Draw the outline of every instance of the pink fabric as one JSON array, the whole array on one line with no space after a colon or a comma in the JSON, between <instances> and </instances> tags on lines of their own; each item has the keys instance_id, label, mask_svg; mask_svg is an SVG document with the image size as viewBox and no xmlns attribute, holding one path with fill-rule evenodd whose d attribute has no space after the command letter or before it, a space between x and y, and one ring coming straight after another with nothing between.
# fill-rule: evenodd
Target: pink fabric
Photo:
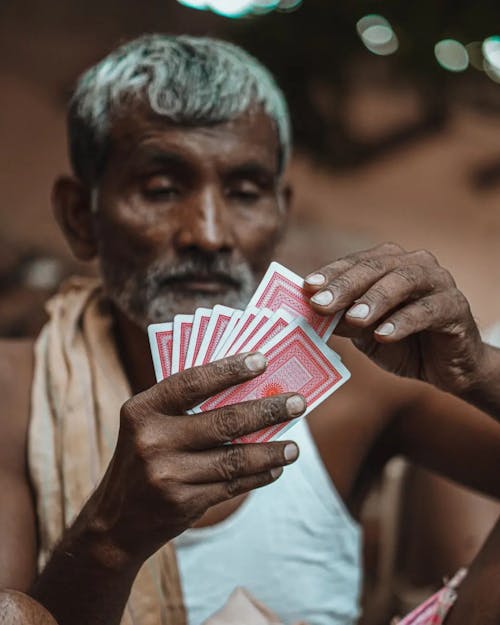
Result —
<instances>
[{"instance_id":1,"label":"pink fabric","mask_svg":"<svg viewBox=\"0 0 500 625\"><path fill-rule=\"evenodd\" d=\"M401 620L397 621L397 625L442 625L446 616L456 599L457 595L456 589L467 573L466 569L460 569L454 577L444 587L429 598L422 604Z\"/></svg>"}]
</instances>

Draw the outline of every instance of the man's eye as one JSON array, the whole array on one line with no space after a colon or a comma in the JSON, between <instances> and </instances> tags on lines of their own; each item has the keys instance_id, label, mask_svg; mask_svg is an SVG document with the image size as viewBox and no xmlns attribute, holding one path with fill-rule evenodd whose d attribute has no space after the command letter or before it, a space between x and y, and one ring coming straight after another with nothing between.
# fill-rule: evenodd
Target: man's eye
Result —
<instances>
[{"instance_id":1,"label":"man's eye","mask_svg":"<svg viewBox=\"0 0 500 625\"><path fill-rule=\"evenodd\" d=\"M174 187L154 187L152 188L148 188L144 190L144 194L147 198L151 199L166 200L173 200L179 197L179 190Z\"/></svg>"},{"instance_id":2,"label":"man's eye","mask_svg":"<svg viewBox=\"0 0 500 625\"><path fill-rule=\"evenodd\" d=\"M142 191L145 197L149 199L163 201L173 200L179 197L180 189L169 181L168 179L161 176L156 176L148 180L144 183Z\"/></svg>"},{"instance_id":3,"label":"man's eye","mask_svg":"<svg viewBox=\"0 0 500 625\"><path fill-rule=\"evenodd\" d=\"M243 185L245 186L236 187L229 189L228 192L229 197L242 202L246 203L250 203L258 201L261 195L259 188L253 185Z\"/></svg>"}]
</instances>

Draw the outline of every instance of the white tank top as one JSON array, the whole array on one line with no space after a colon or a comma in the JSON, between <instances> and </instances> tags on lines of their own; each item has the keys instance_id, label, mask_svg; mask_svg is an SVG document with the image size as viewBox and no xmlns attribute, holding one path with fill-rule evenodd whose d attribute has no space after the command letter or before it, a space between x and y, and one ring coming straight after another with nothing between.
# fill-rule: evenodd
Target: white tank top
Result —
<instances>
[{"instance_id":1,"label":"white tank top","mask_svg":"<svg viewBox=\"0 0 500 625\"><path fill-rule=\"evenodd\" d=\"M199 625L213 613L222 607L235 587L242 586L277 614L286 625L302 619L310 625L350 625L358 619L361 572L361 536L359 527L350 516L334 487L318 453L305 418L283 436L297 442L300 448L300 457L292 466L286 467L283 474L275 483L252 492L234 513L217 525L187 530L175 540L177 555L189 625Z\"/></svg>"}]
</instances>

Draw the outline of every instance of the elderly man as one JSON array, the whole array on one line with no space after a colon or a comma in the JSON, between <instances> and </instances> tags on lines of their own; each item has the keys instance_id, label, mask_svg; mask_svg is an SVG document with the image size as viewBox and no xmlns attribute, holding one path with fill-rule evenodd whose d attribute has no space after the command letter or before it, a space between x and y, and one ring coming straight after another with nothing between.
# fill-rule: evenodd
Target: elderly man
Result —
<instances>
[{"instance_id":1,"label":"elderly man","mask_svg":"<svg viewBox=\"0 0 500 625\"><path fill-rule=\"evenodd\" d=\"M307 278L314 308L327 315L348 308L339 332L356 338L331 340L352 372L352 381L290 432L290 440L258 445L226 446L225 441L304 412L303 398L289 393L188 417L185 410L222 389L259 375L266 363L260 354L247 354L188 370L155 385L145 331L148 324L218 303L244 307L284 231L291 193L282 176L289 150L289 126L285 101L267 71L241 49L217 40L153 35L127 43L87 72L78 82L69 113L70 153L74 174L56 180L53 196L56 217L77 259L99 261L102 284L78 280L66 285L49 305L50 320L36 343L2 343L0 357L3 406L1 426L0 585L28 592L50 610L61 625L189 623L197 625L222 604L235 586L242 585L289 623L301 618L312 625L347 625L357 620L360 579L360 530L356 519L365 494L387 459L399 453L473 488L499 496L500 426L466 404L421 382L400 379L372 364L360 350L391 372L421 379L470 399L492 370L466 302L449 275L428 252L407 253L396 245L386 245L330 264Z\"/></svg>"}]
</instances>

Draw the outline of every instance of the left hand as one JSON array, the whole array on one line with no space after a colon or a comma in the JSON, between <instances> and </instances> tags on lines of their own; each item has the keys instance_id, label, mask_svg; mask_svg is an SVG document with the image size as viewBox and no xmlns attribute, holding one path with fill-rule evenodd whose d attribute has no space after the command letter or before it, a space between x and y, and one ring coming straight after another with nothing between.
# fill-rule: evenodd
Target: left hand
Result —
<instances>
[{"instance_id":1,"label":"left hand","mask_svg":"<svg viewBox=\"0 0 500 625\"><path fill-rule=\"evenodd\" d=\"M345 308L346 312L334 333L343 336L350 337L355 345L380 366L396 374L426 381L444 390L458 394L466 393L478 381L484 356L484 347L466 297L458 290L451 274L441 266L432 254L426 250L409 252L394 243L385 243L372 249L349 255L317 270L306 277L306 286L312 293L311 305L319 314L332 315Z\"/></svg>"}]
</instances>

